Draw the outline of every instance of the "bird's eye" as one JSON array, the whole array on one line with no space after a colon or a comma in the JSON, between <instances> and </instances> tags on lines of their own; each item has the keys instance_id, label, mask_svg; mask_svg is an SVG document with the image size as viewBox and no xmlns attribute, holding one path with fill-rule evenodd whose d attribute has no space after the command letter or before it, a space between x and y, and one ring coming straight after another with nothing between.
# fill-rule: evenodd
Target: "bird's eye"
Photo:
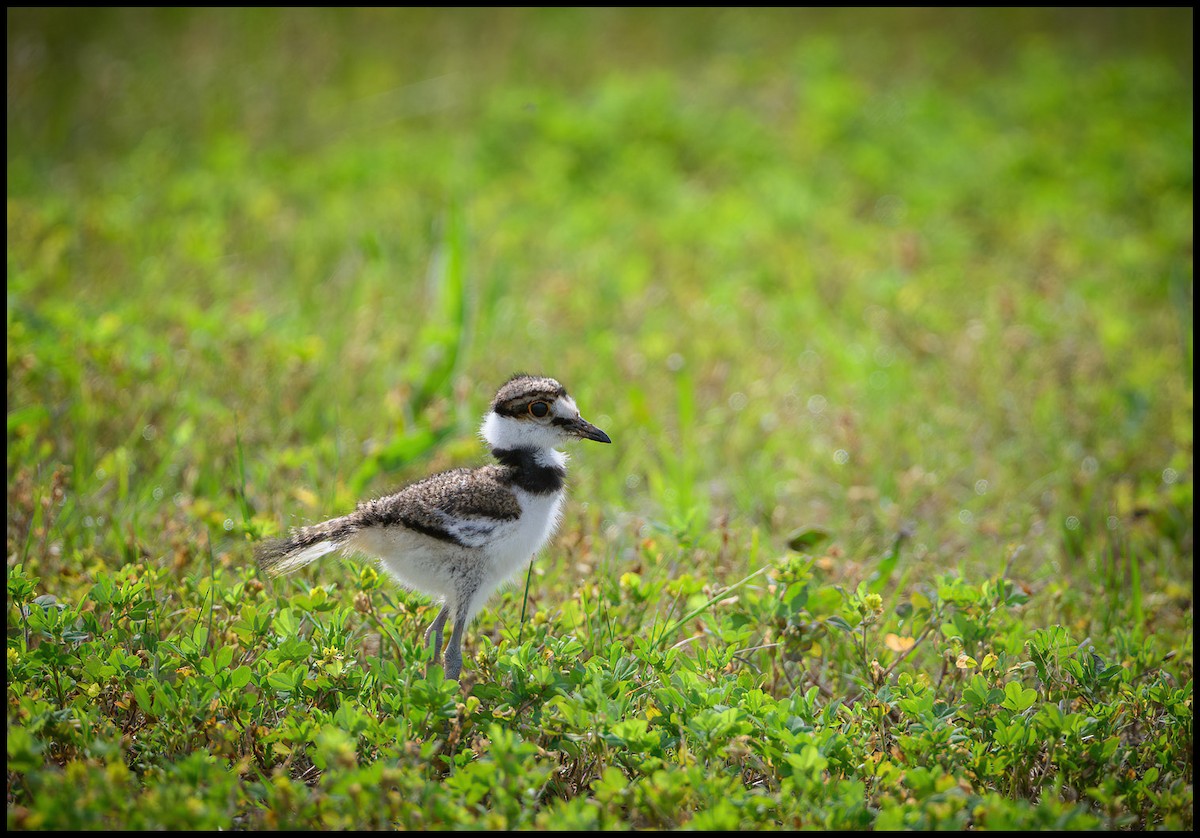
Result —
<instances>
[{"instance_id":1,"label":"bird's eye","mask_svg":"<svg viewBox=\"0 0 1200 838\"><path fill-rule=\"evenodd\" d=\"M550 407L548 403L544 401L535 401L529 405L529 413L536 418L544 418L550 413Z\"/></svg>"}]
</instances>

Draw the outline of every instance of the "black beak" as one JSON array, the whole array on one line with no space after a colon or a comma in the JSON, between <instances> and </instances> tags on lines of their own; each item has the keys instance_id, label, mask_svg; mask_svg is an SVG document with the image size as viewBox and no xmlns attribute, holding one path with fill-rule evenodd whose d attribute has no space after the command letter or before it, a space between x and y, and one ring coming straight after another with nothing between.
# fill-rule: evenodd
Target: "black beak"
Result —
<instances>
[{"instance_id":1,"label":"black beak","mask_svg":"<svg viewBox=\"0 0 1200 838\"><path fill-rule=\"evenodd\" d=\"M567 429L572 433L582 438L604 443L611 443L610 437L603 431L585 420L581 417L577 417L573 420L569 420L566 424Z\"/></svg>"}]
</instances>

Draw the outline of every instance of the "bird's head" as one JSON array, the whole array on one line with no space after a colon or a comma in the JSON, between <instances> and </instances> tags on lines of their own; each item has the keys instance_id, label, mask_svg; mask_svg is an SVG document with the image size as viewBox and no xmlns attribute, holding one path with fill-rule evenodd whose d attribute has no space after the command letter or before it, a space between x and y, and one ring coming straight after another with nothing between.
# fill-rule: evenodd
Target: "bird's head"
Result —
<instances>
[{"instance_id":1,"label":"bird's head","mask_svg":"<svg viewBox=\"0 0 1200 838\"><path fill-rule=\"evenodd\" d=\"M607 434L582 418L574 401L559 382L550 378L520 374L514 376L499 389L484 420L480 433L491 448L498 450L531 449L538 450L551 449L564 442L574 439L588 439L605 443L612 442Z\"/></svg>"}]
</instances>

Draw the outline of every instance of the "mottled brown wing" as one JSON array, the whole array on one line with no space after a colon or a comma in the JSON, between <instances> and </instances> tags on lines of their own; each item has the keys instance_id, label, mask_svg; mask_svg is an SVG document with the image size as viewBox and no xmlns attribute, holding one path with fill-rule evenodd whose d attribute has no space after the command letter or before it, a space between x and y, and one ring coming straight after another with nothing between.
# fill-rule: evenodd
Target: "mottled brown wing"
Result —
<instances>
[{"instance_id":1,"label":"mottled brown wing","mask_svg":"<svg viewBox=\"0 0 1200 838\"><path fill-rule=\"evenodd\" d=\"M520 517L521 509L515 494L502 478L506 471L494 465L478 469L457 469L432 476L409 486L394 494L360 504L355 514L359 526L403 526L441 540L469 547L482 546L497 527Z\"/></svg>"}]
</instances>

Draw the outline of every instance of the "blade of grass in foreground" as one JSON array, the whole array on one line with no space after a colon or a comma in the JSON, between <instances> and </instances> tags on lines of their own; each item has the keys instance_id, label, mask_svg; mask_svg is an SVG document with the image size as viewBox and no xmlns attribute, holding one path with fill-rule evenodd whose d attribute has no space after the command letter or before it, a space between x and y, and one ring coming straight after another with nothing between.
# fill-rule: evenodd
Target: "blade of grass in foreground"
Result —
<instances>
[{"instance_id":1,"label":"blade of grass in foreground","mask_svg":"<svg viewBox=\"0 0 1200 838\"><path fill-rule=\"evenodd\" d=\"M718 593L700 606L689 612L664 630L662 634L656 638L655 643L660 649L665 648L666 643L674 634L680 628L691 620L708 610L712 605L726 598L747 583L770 569L769 565L760 568L749 575Z\"/></svg>"},{"instance_id":2,"label":"blade of grass in foreground","mask_svg":"<svg viewBox=\"0 0 1200 838\"><path fill-rule=\"evenodd\" d=\"M1128 550L1130 573L1131 595L1131 614L1132 620L1139 634L1144 630L1144 619L1140 565L1136 550L1131 540Z\"/></svg>"}]
</instances>

